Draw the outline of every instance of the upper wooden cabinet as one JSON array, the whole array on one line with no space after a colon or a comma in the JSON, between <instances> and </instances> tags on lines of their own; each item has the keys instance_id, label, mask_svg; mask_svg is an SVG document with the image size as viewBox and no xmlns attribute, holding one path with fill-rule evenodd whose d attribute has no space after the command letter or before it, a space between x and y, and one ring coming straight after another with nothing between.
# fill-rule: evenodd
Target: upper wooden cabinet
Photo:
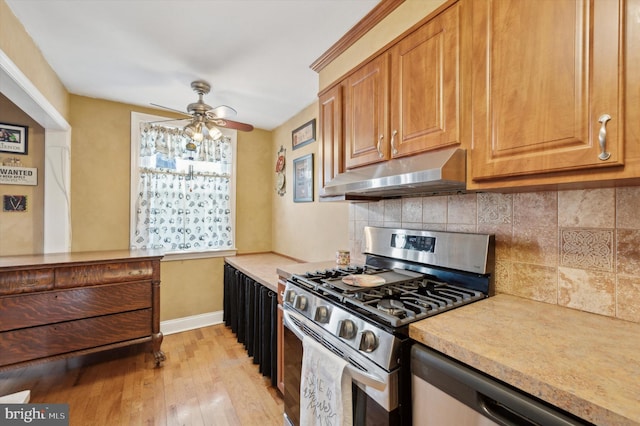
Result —
<instances>
[{"instance_id":1,"label":"upper wooden cabinet","mask_svg":"<svg viewBox=\"0 0 640 426\"><path fill-rule=\"evenodd\" d=\"M340 173L344 170L344 152L342 114L343 116L343 98L342 94L343 88L340 84L319 96L319 118L320 132L322 136L322 142L320 145L320 177L319 175L320 187L322 188Z\"/></svg>"},{"instance_id":2,"label":"upper wooden cabinet","mask_svg":"<svg viewBox=\"0 0 640 426\"><path fill-rule=\"evenodd\" d=\"M391 157L398 157L460 144L460 113L461 105L460 74L461 52L460 33L461 3L452 6L406 37L391 49L391 93L390 112L391 116L390 135Z\"/></svg>"},{"instance_id":3,"label":"upper wooden cabinet","mask_svg":"<svg viewBox=\"0 0 640 426\"><path fill-rule=\"evenodd\" d=\"M473 80L471 178L469 186L482 189L484 183L495 185L490 181L551 173L623 165L623 64L622 1L606 0L551 0L533 1L511 0L472 0L471 4L473 19L473 40L472 44Z\"/></svg>"},{"instance_id":4,"label":"upper wooden cabinet","mask_svg":"<svg viewBox=\"0 0 640 426\"><path fill-rule=\"evenodd\" d=\"M455 3L401 39L386 50L348 75L339 85L344 89L344 166L345 170L444 147L460 144L460 112L461 108L460 71L461 56L460 39L460 4ZM326 106L323 94L320 98L320 111Z\"/></svg>"},{"instance_id":5,"label":"upper wooden cabinet","mask_svg":"<svg viewBox=\"0 0 640 426\"><path fill-rule=\"evenodd\" d=\"M345 129L345 168L349 169L389 159L388 112L389 62L388 54L384 53L358 69L344 81L345 99L344 123Z\"/></svg>"}]
</instances>

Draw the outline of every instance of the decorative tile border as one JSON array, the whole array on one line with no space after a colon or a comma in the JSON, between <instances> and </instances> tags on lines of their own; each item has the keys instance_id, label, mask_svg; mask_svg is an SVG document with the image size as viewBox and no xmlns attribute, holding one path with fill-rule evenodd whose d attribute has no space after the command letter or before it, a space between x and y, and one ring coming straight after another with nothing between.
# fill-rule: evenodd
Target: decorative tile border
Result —
<instances>
[{"instance_id":1,"label":"decorative tile border","mask_svg":"<svg viewBox=\"0 0 640 426\"><path fill-rule=\"evenodd\" d=\"M613 271L614 238L614 234L613 230L592 229L567 229L563 228L561 231L560 264L562 266L584 269L600 270L605 271Z\"/></svg>"},{"instance_id":2,"label":"decorative tile border","mask_svg":"<svg viewBox=\"0 0 640 426\"><path fill-rule=\"evenodd\" d=\"M512 206L512 194L487 193L478 194L478 224L511 224L513 211Z\"/></svg>"}]
</instances>

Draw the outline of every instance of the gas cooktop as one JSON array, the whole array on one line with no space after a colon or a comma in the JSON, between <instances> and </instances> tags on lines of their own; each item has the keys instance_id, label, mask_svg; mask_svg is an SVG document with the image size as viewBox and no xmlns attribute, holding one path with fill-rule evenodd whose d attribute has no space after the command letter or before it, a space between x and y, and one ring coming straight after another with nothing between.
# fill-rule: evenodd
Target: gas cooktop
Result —
<instances>
[{"instance_id":1,"label":"gas cooktop","mask_svg":"<svg viewBox=\"0 0 640 426\"><path fill-rule=\"evenodd\" d=\"M482 292L446 283L434 276L406 270L393 270L363 265L308 272L301 276L293 277L296 282L320 295L351 308L363 315L393 327L399 327L407 324L486 297ZM362 275L377 278L373 280L364 279L365 286L348 284L354 281L357 282Z\"/></svg>"}]
</instances>

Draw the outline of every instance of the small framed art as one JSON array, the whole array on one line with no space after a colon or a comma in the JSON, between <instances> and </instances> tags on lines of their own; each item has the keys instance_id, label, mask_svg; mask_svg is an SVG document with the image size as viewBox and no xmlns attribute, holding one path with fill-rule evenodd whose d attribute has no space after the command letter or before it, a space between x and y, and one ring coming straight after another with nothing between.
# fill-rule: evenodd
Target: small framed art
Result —
<instances>
[{"instance_id":1,"label":"small framed art","mask_svg":"<svg viewBox=\"0 0 640 426\"><path fill-rule=\"evenodd\" d=\"M292 147L294 150L315 141L316 135L316 120L315 118L292 131Z\"/></svg>"},{"instance_id":2,"label":"small framed art","mask_svg":"<svg viewBox=\"0 0 640 426\"><path fill-rule=\"evenodd\" d=\"M28 127L16 125L0 123L0 152L6 152L16 154L27 154L27 147Z\"/></svg>"},{"instance_id":3,"label":"small framed art","mask_svg":"<svg viewBox=\"0 0 640 426\"><path fill-rule=\"evenodd\" d=\"M314 194L313 175L313 169L314 165L313 160L313 154L308 154L293 161L293 174L294 186L293 190L294 194L294 202L312 202Z\"/></svg>"}]
</instances>

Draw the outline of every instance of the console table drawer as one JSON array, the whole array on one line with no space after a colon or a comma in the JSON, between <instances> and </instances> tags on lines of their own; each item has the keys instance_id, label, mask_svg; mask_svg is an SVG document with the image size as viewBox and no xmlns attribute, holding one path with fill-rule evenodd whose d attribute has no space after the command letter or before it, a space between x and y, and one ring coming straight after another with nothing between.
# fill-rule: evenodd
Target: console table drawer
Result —
<instances>
[{"instance_id":1,"label":"console table drawer","mask_svg":"<svg viewBox=\"0 0 640 426\"><path fill-rule=\"evenodd\" d=\"M38 359L101 346L150 336L152 332L152 312L150 308L142 310L86 319L0 333L0 366L9 365L25 361Z\"/></svg>"},{"instance_id":2,"label":"console table drawer","mask_svg":"<svg viewBox=\"0 0 640 426\"><path fill-rule=\"evenodd\" d=\"M113 283L151 279L153 275L153 266L151 262L147 261L136 261L138 262L116 263L108 263L92 265L80 265L57 268L55 275L55 288L63 288L76 287L86 285L95 285L109 283Z\"/></svg>"},{"instance_id":3,"label":"console table drawer","mask_svg":"<svg viewBox=\"0 0 640 426\"><path fill-rule=\"evenodd\" d=\"M39 291L52 289L54 285L54 273L52 268L44 269L32 269L5 271L0 272L0 296L5 295Z\"/></svg>"},{"instance_id":4,"label":"console table drawer","mask_svg":"<svg viewBox=\"0 0 640 426\"><path fill-rule=\"evenodd\" d=\"M5 331L97 316L152 307L152 286L150 281L131 283L119 284L28 294L0 298L0 331Z\"/></svg>"},{"instance_id":5,"label":"console table drawer","mask_svg":"<svg viewBox=\"0 0 640 426\"><path fill-rule=\"evenodd\" d=\"M98 352L113 348L149 342L157 367L166 359L161 347L163 336L160 330L160 264L163 253L151 250L109 250L92 252L69 252L0 257L0 371L16 368L32 363Z\"/></svg>"}]
</instances>

